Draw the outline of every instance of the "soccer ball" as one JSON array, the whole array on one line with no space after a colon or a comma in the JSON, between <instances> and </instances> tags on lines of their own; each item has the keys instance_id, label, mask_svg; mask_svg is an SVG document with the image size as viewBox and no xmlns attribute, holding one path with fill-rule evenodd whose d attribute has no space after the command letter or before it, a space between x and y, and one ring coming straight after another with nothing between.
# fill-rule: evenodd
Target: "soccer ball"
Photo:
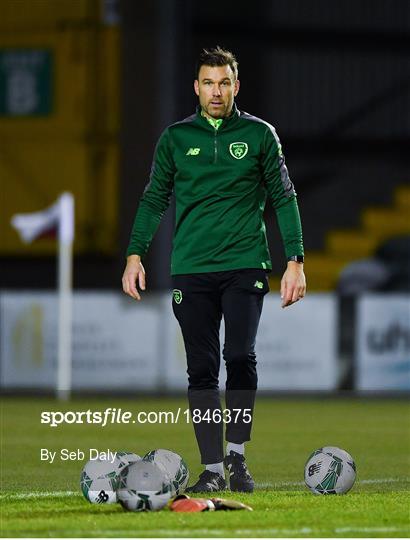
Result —
<instances>
[{"instance_id":1,"label":"soccer ball","mask_svg":"<svg viewBox=\"0 0 410 540\"><path fill-rule=\"evenodd\" d=\"M171 497L171 482L169 476L154 463L141 460L131 464L121 471L117 493L119 501L123 508L130 511L149 511L162 509L167 503Z\"/></svg>"},{"instance_id":2,"label":"soccer ball","mask_svg":"<svg viewBox=\"0 0 410 540\"><path fill-rule=\"evenodd\" d=\"M118 487L119 477L121 470L125 468L129 463L141 460L141 458L135 454L127 452L116 452L114 462L98 459L88 461L81 472L80 483L81 490L84 496L90 503L97 504L112 504L117 502L117 495L116 491Z\"/></svg>"},{"instance_id":3,"label":"soccer ball","mask_svg":"<svg viewBox=\"0 0 410 540\"><path fill-rule=\"evenodd\" d=\"M356 478L356 466L352 457L346 451L336 447L328 446L316 450L312 453L306 462L304 476L306 486L315 494L343 494L348 492L352 487Z\"/></svg>"},{"instance_id":4,"label":"soccer ball","mask_svg":"<svg viewBox=\"0 0 410 540\"><path fill-rule=\"evenodd\" d=\"M127 463L116 457L113 464L107 460L96 459L88 461L84 467L81 474L80 483L81 490L84 496L90 503L97 504L111 504L117 502L117 496L116 491L118 486L119 474L123 468L127 467Z\"/></svg>"},{"instance_id":5,"label":"soccer ball","mask_svg":"<svg viewBox=\"0 0 410 540\"><path fill-rule=\"evenodd\" d=\"M189 479L189 473L187 465L181 456L172 451L164 449L157 449L149 452L143 456L143 461L149 461L154 463L167 473L171 480L172 490L172 496L178 495L184 491L187 486Z\"/></svg>"}]
</instances>

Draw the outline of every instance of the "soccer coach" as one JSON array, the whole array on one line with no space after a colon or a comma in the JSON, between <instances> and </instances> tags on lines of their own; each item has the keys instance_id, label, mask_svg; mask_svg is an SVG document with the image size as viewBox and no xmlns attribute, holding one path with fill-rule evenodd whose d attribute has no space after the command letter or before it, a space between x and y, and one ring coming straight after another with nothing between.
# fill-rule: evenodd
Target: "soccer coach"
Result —
<instances>
[{"instance_id":1,"label":"soccer coach","mask_svg":"<svg viewBox=\"0 0 410 540\"><path fill-rule=\"evenodd\" d=\"M228 472L231 491L253 491L254 483L245 462L244 443L250 440L252 418L257 382L255 342L264 296L269 290L266 274L272 267L267 243L263 213L267 197L274 208L288 263L281 282L282 307L289 306L305 296L306 284L303 268L304 256L301 225L294 187L289 177L280 142L274 128L265 121L238 110L234 102L239 90L238 65L232 52L218 48L201 51L193 87L200 101L195 114L166 128L156 146L149 182L140 200L127 251L127 263L122 280L124 293L140 301L139 289L145 291L145 273L141 260L145 255L173 192L176 200L176 216L171 265L173 284L173 310L182 330L187 359L188 399L202 462L206 467L196 484L186 490L194 492L213 492L226 489L224 465ZM225 323L225 339L223 353L227 374L225 399L226 407L222 420L219 386L220 348L219 331L222 315ZM223 447L223 423L226 427L226 454Z\"/></svg>"}]
</instances>

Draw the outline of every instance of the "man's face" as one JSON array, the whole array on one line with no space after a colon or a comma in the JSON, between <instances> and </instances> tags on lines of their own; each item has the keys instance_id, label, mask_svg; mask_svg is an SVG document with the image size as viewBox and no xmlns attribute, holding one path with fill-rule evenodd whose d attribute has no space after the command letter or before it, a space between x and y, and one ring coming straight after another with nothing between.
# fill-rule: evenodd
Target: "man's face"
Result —
<instances>
[{"instance_id":1,"label":"man's face","mask_svg":"<svg viewBox=\"0 0 410 540\"><path fill-rule=\"evenodd\" d=\"M197 80L194 81L194 86L195 92L199 99L202 110L209 116L216 119L223 118L229 115L232 109L234 98L239 91L239 80L235 80L234 73L229 65L212 67L203 64L200 69Z\"/></svg>"}]
</instances>

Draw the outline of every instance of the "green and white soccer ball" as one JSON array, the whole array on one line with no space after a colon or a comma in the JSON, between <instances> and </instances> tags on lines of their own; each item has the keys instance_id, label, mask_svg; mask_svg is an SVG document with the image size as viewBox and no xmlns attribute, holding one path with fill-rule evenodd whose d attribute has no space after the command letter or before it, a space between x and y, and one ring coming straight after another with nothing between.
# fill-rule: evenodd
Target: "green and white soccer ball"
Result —
<instances>
[{"instance_id":1,"label":"green and white soccer ball","mask_svg":"<svg viewBox=\"0 0 410 540\"><path fill-rule=\"evenodd\" d=\"M144 511L154 511L162 509L170 499L172 495L171 490L171 480L165 471L161 469L154 463L142 460L131 464L121 471L117 493L119 502L126 510L135 512Z\"/></svg>"},{"instance_id":2,"label":"green and white soccer ball","mask_svg":"<svg viewBox=\"0 0 410 540\"><path fill-rule=\"evenodd\" d=\"M343 494L348 492L352 487L356 478L356 465L351 455L344 450L337 447L330 446L326 446L315 451L310 455L305 465L304 477L306 486L315 494L320 494L324 495L331 494Z\"/></svg>"},{"instance_id":3,"label":"green and white soccer ball","mask_svg":"<svg viewBox=\"0 0 410 540\"><path fill-rule=\"evenodd\" d=\"M117 490L119 483L119 476L122 470L131 463L142 459L135 454L126 452L116 452L114 461L97 459L88 461L81 472L80 483L81 490L84 496L90 503L97 504L112 504L117 502Z\"/></svg>"},{"instance_id":4,"label":"green and white soccer ball","mask_svg":"<svg viewBox=\"0 0 410 540\"><path fill-rule=\"evenodd\" d=\"M157 449L149 452L143 456L143 461L149 461L154 463L167 473L171 480L172 486L172 496L174 496L184 492L188 484L189 478L189 470L183 458L178 454L172 451L164 449Z\"/></svg>"}]
</instances>

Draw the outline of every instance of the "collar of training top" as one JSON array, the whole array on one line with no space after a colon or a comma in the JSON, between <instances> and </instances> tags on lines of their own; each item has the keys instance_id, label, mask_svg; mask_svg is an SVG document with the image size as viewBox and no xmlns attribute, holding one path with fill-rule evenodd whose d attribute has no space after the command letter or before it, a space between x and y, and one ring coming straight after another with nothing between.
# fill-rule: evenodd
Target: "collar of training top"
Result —
<instances>
[{"instance_id":1,"label":"collar of training top","mask_svg":"<svg viewBox=\"0 0 410 540\"><path fill-rule=\"evenodd\" d=\"M233 103L232 111L229 116L223 119L223 121L218 130L222 129L226 126L233 124L239 117L240 113L235 103ZM201 121L202 124L210 129L214 130L215 129L212 125L208 118L204 115L202 109L199 104L196 109L197 118Z\"/></svg>"}]
</instances>

